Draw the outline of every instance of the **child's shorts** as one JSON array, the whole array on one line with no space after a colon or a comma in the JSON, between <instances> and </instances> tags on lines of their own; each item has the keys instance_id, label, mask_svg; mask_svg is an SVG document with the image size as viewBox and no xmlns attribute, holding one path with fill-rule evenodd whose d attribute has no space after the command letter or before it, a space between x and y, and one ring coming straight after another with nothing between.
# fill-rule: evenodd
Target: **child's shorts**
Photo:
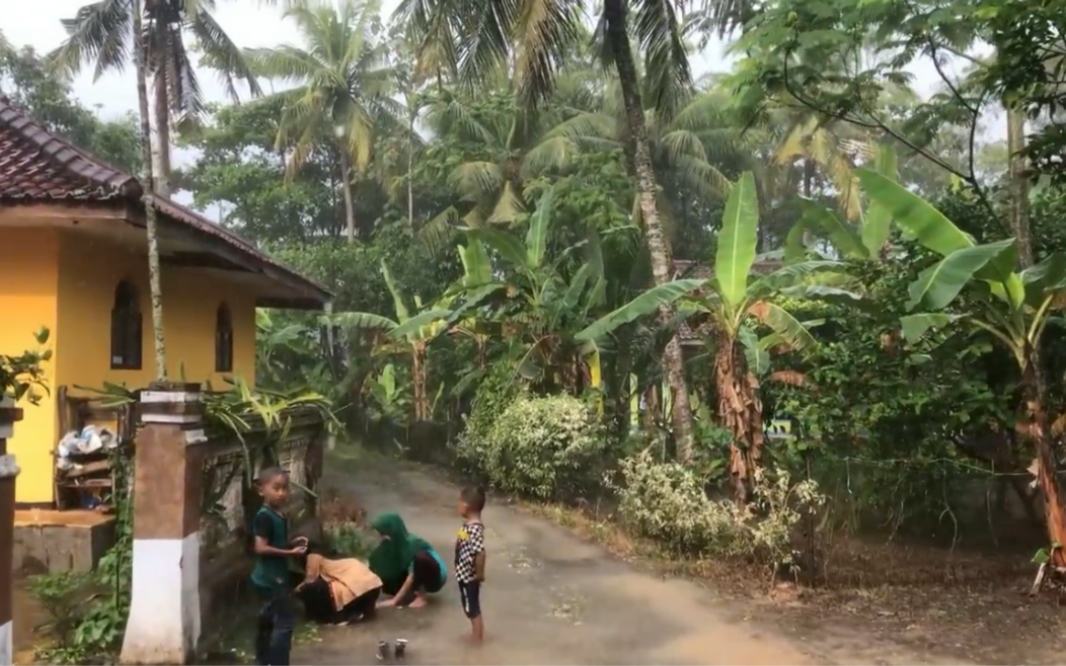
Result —
<instances>
[{"instance_id":1,"label":"child's shorts","mask_svg":"<svg viewBox=\"0 0 1066 666\"><path fill-rule=\"evenodd\" d=\"M463 583L461 581L458 585L463 609L466 615L470 619L474 619L480 617L481 613L480 602L480 582Z\"/></svg>"}]
</instances>

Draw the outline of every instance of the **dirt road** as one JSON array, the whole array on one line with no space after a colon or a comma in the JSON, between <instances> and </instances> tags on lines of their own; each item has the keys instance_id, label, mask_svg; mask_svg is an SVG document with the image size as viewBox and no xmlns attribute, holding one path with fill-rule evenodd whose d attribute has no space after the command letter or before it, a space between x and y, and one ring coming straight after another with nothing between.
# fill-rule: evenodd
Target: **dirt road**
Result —
<instances>
[{"instance_id":1,"label":"dirt road","mask_svg":"<svg viewBox=\"0 0 1066 666\"><path fill-rule=\"evenodd\" d=\"M488 553L487 582L482 592L487 641L478 651L469 648L463 639L469 625L460 609L457 589L452 579L424 610L393 609L360 626L322 629L320 641L295 648L293 664L373 664L376 640L410 639L408 664L813 664L812 659L780 638L752 633L750 628L726 621L705 590L685 580L666 580L636 571L562 529L508 507L490 504L484 515ZM448 561L460 521L456 513L457 488L417 470L388 468L376 460L332 466L325 484L358 499L371 514L398 510L411 530L431 542Z\"/></svg>"}]
</instances>

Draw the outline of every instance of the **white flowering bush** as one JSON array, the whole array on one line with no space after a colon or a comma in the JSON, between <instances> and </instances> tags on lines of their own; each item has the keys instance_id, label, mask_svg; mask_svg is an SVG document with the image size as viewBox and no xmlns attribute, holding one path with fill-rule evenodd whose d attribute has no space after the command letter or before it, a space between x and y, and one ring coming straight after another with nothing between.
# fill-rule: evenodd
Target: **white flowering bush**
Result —
<instances>
[{"instance_id":1,"label":"white flowering bush","mask_svg":"<svg viewBox=\"0 0 1066 666\"><path fill-rule=\"evenodd\" d=\"M826 498L814 480L808 479L793 483L787 471L779 470L773 480L769 479L763 469L758 469L755 475L753 506L756 517L747 522L751 534L752 552L775 567L784 566L794 570L797 564L792 543L792 537L801 519L812 515L825 504Z\"/></svg>"},{"instance_id":2,"label":"white flowering bush","mask_svg":"<svg viewBox=\"0 0 1066 666\"><path fill-rule=\"evenodd\" d=\"M637 534L655 540L676 553L729 557L751 557L775 567L795 565L791 540L793 532L802 517L822 506L825 500L814 481L806 480L793 485L787 472L780 472L772 482L761 470L757 475L752 503L742 507L729 500L712 500L707 497L702 482L691 469L675 462L657 463L648 450L621 461L622 486L615 489L620 497L619 513L626 526Z\"/></svg>"},{"instance_id":3,"label":"white flowering bush","mask_svg":"<svg viewBox=\"0 0 1066 666\"><path fill-rule=\"evenodd\" d=\"M542 499L552 499L580 491L583 484L588 481L604 450L606 438L592 410L579 399L564 395L541 397L519 395L497 418L482 448L485 455L484 467L490 481L496 488Z\"/></svg>"}]
</instances>

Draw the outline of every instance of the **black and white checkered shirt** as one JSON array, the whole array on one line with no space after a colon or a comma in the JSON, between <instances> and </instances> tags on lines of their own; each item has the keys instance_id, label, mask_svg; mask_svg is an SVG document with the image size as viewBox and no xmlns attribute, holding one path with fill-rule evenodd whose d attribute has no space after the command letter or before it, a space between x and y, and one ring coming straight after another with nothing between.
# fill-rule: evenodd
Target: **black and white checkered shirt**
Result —
<instances>
[{"instance_id":1,"label":"black and white checkered shirt","mask_svg":"<svg viewBox=\"0 0 1066 666\"><path fill-rule=\"evenodd\" d=\"M461 583L473 583L476 579L475 561L477 556L484 551L484 525L479 522L465 523L459 531L456 542L455 555L455 566L457 581Z\"/></svg>"}]
</instances>

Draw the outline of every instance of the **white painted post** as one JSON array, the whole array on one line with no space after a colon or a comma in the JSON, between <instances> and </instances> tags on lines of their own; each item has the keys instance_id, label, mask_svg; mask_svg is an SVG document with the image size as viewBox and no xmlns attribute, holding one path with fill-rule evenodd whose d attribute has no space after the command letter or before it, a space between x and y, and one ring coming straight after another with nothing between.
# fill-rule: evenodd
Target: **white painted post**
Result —
<instances>
[{"instance_id":1,"label":"white painted post","mask_svg":"<svg viewBox=\"0 0 1066 666\"><path fill-rule=\"evenodd\" d=\"M193 664L201 633L200 582L200 543L199 536L202 475L202 453L197 445L205 441L200 386L193 384L156 384L141 392L139 407L142 426L137 434L134 460L133 563L131 606L120 658L122 664Z\"/></svg>"},{"instance_id":2,"label":"white painted post","mask_svg":"<svg viewBox=\"0 0 1066 666\"><path fill-rule=\"evenodd\" d=\"M8 397L1 397L0 402L0 666L7 666L13 663L13 645L12 632L13 618L12 595L14 514L16 479L20 471L14 455L7 453L7 440L13 437L14 423L22 419L22 410L15 407L14 401Z\"/></svg>"}]
</instances>

